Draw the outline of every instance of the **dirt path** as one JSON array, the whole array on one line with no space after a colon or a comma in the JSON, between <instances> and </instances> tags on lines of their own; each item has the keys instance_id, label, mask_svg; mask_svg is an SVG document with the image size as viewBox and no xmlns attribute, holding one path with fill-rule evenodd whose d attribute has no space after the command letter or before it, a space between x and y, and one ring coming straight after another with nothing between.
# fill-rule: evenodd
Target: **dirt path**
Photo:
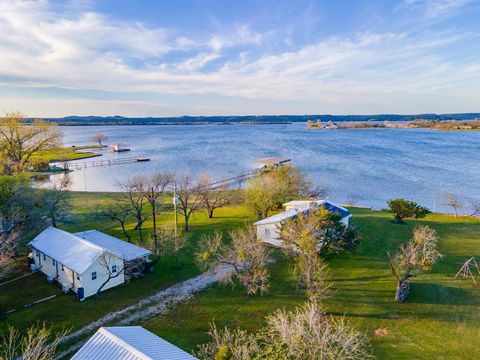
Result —
<instances>
[{"instance_id":1,"label":"dirt path","mask_svg":"<svg viewBox=\"0 0 480 360\"><path fill-rule=\"evenodd\" d=\"M99 328L103 326L125 326L152 316L164 313L168 308L177 303L182 302L190 298L194 293L204 289L218 281L229 271L231 271L229 267L222 267L213 271L204 273L198 276L176 284L166 289L160 291L141 300L136 303L117 311L108 314L97 320L86 325L81 329L69 334L62 339L61 344L70 342L77 338L86 336ZM56 359L61 359L81 347L85 341L80 340L62 352L56 355Z\"/></svg>"}]
</instances>

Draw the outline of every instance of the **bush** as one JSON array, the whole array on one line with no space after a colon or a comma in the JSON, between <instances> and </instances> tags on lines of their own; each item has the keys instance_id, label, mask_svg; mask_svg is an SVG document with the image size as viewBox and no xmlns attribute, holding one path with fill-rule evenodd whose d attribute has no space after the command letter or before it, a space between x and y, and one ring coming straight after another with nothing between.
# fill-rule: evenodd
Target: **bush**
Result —
<instances>
[{"instance_id":1,"label":"bush","mask_svg":"<svg viewBox=\"0 0 480 360\"><path fill-rule=\"evenodd\" d=\"M420 206L416 202L404 199L405 198L399 198L395 199L388 200L388 205L390 210L394 215L395 221L398 223L402 223L405 218L410 218L414 217L416 219L424 217L431 212L428 208Z\"/></svg>"}]
</instances>

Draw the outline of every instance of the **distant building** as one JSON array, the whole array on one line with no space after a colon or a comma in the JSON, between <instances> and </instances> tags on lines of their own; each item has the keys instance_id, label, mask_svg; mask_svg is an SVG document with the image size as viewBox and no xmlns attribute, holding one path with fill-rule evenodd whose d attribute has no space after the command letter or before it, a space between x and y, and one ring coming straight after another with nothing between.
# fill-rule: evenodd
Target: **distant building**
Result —
<instances>
[{"instance_id":1,"label":"distant building","mask_svg":"<svg viewBox=\"0 0 480 360\"><path fill-rule=\"evenodd\" d=\"M327 129L338 129L338 125L334 122L330 121L322 128Z\"/></svg>"},{"instance_id":2,"label":"distant building","mask_svg":"<svg viewBox=\"0 0 480 360\"><path fill-rule=\"evenodd\" d=\"M32 251L29 262L32 269L38 269L46 275L49 281L56 281L61 284L65 292L71 291L75 292L80 300L95 294L102 285L110 278L107 284L103 287L102 291L124 283L128 268L132 266L138 267L139 262L145 264L151 251L137 246L98 231L92 230L74 234L52 227L48 227L28 244Z\"/></svg>"},{"instance_id":3,"label":"distant building","mask_svg":"<svg viewBox=\"0 0 480 360\"><path fill-rule=\"evenodd\" d=\"M118 144L111 144L110 147L111 151L116 152L123 152L130 151L129 145L124 143L120 143Z\"/></svg>"},{"instance_id":4,"label":"distant building","mask_svg":"<svg viewBox=\"0 0 480 360\"><path fill-rule=\"evenodd\" d=\"M322 207L329 212L335 213L341 216L341 221L345 226L349 226L349 220L352 215L346 208L332 203L326 200L316 200L312 201L308 200L294 200L296 201L291 201L284 204L285 211L256 222L253 224L256 228L257 235L263 242L276 247L281 247L282 245L279 236L279 227L283 221L296 217L299 212L307 212L309 209Z\"/></svg>"},{"instance_id":5,"label":"distant building","mask_svg":"<svg viewBox=\"0 0 480 360\"><path fill-rule=\"evenodd\" d=\"M127 326L123 327L102 327L89 339L70 360L116 360L120 359L131 360L196 360L196 358L140 326Z\"/></svg>"},{"instance_id":6,"label":"distant building","mask_svg":"<svg viewBox=\"0 0 480 360\"><path fill-rule=\"evenodd\" d=\"M256 160L255 162L257 166L257 169L261 169L272 168L278 169L281 166L290 162L291 162L291 159L287 157L271 157L269 158L265 158Z\"/></svg>"}]
</instances>

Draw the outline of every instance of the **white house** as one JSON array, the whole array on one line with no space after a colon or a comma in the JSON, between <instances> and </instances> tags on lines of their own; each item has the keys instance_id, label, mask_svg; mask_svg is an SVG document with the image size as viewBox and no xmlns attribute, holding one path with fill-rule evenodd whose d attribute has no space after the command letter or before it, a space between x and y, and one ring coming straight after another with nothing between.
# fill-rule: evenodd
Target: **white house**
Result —
<instances>
[{"instance_id":1,"label":"white house","mask_svg":"<svg viewBox=\"0 0 480 360\"><path fill-rule=\"evenodd\" d=\"M28 244L32 251L29 261L31 267L39 270L47 275L47 279L51 281L55 280L60 283L65 292L71 290L76 293L78 298L82 300L95 294L108 278L112 277L102 289L103 291L125 282L125 270L129 262L138 259L147 261L151 251L94 230L74 234L52 227L48 227Z\"/></svg>"},{"instance_id":2,"label":"white house","mask_svg":"<svg viewBox=\"0 0 480 360\"><path fill-rule=\"evenodd\" d=\"M89 339L70 360L116 360L120 359L137 360L196 360L196 358L140 326L127 326L123 327L102 327Z\"/></svg>"},{"instance_id":3,"label":"white house","mask_svg":"<svg viewBox=\"0 0 480 360\"><path fill-rule=\"evenodd\" d=\"M279 230L280 224L284 221L295 217L300 212L305 212L312 208L324 207L327 211L335 213L341 216L341 221L345 226L349 226L349 220L352 215L346 208L332 203L326 200L316 200L312 201L308 200L294 200L296 201L291 201L284 204L285 211L256 222L253 224L256 228L257 235L263 242L276 247L281 247L281 242L279 239Z\"/></svg>"}]
</instances>

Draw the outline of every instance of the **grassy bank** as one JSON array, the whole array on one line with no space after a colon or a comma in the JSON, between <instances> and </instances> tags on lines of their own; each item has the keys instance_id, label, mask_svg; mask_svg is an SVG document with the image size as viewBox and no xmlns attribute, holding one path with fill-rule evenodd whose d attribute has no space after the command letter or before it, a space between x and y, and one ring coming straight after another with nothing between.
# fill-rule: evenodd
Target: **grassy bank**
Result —
<instances>
[{"instance_id":1,"label":"grassy bank","mask_svg":"<svg viewBox=\"0 0 480 360\"><path fill-rule=\"evenodd\" d=\"M92 151L85 151L87 150L102 148L96 145L84 145L86 146L70 147L61 147L53 149L41 151L37 153L32 157L32 161L45 162L45 163L52 162L57 162L77 160L92 157L101 156L101 154L96 153Z\"/></svg>"},{"instance_id":2,"label":"grassy bank","mask_svg":"<svg viewBox=\"0 0 480 360\"><path fill-rule=\"evenodd\" d=\"M359 248L354 254L344 254L328 259L331 269L331 278L335 283L335 296L324 305L332 316L344 316L372 338L372 350L377 357L383 359L452 359L471 358L478 353L478 341L480 337L480 292L470 281L454 280L453 276L467 258L474 255L480 260L480 220L432 214L421 220L410 220L404 225L393 224L390 213L358 209L353 209L353 221L357 226L362 240ZM88 299L80 304L72 294L62 295L58 285L46 283L42 275L36 274L0 288L0 302L7 308L18 308L0 327L5 328L7 324L23 329L38 321L44 321L55 329L66 327L77 329L107 313L127 306L150 294L200 273L192 257L201 234L217 230L226 231L254 220L243 206L232 206L216 211L214 219L209 219L204 211L195 214L191 221L192 229L190 244L181 252L182 267L176 270L172 256L165 258L156 267L154 273L103 293L100 300ZM188 351L208 339L206 333L212 320L219 326L240 327L254 331L263 325L265 316L282 307L291 309L305 301L304 295L295 289L291 275L291 263L277 250L274 254L276 261L270 268L270 292L264 296L247 297L243 288L216 285L196 295L189 301L170 310L167 314L147 319L139 324ZM440 250L445 256L430 272L412 280L411 299L405 304L397 304L393 301L395 284L387 264L386 251L396 249L400 243L409 240L413 226L426 223L438 231L441 238ZM121 238L121 229L117 224L96 216L94 209L113 203L120 194L100 193L71 193L71 201L74 212L69 220L61 224L62 229L73 231L95 228ZM165 210L159 217L160 224L173 223L173 215L170 199L165 198ZM59 295L54 299L22 310L22 305L53 294ZM372 333L379 328L386 329L388 334L379 338ZM135 240L138 236L129 222L129 231ZM151 232L152 224L150 219L145 225L146 232Z\"/></svg>"}]
</instances>

